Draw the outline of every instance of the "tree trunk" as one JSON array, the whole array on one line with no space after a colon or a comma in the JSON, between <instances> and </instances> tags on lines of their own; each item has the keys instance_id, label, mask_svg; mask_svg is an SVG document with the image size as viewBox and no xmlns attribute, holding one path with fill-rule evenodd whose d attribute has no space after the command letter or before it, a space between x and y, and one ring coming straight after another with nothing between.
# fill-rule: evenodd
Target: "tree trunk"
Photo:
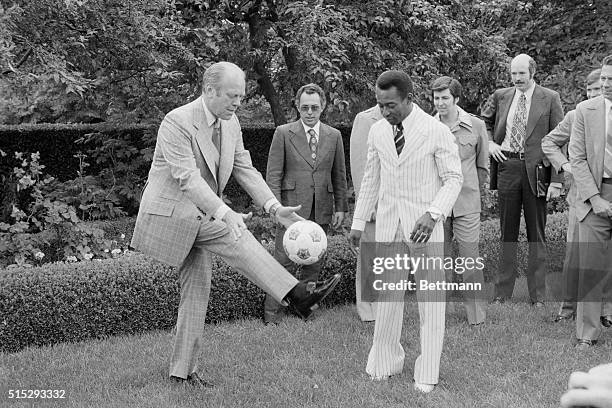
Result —
<instances>
[{"instance_id":1,"label":"tree trunk","mask_svg":"<svg viewBox=\"0 0 612 408\"><path fill-rule=\"evenodd\" d=\"M255 56L253 66L254 71L257 75L257 82L262 93L270 105L275 126L284 125L287 121L284 111L280 103L279 96L271 80L265 56L266 34L267 26L260 15L260 9L261 1L257 1L249 11L246 19L249 25L250 41L252 49L262 51Z\"/></svg>"}]
</instances>

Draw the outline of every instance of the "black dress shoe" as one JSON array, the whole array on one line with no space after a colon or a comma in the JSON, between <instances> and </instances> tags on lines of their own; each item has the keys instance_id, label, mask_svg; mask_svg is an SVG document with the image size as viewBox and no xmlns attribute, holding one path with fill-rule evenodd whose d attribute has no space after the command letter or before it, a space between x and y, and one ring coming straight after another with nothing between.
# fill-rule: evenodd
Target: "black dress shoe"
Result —
<instances>
[{"instance_id":1,"label":"black dress shoe","mask_svg":"<svg viewBox=\"0 0 612 408\"><path fill-rule=\"evenodd\" d=\"M319 302L326 298L334 289L340 280L342 275L339 273L325 281L313 283L299 282L287 295L285 299L289 305L289 306L298 316L304 320L307 320L315 306Z\"/></svg>"},{"instance_id":2,"label":"black dress shoe","mask_svg":"<svg viewBox=\"0 0 612 408\"><path fill-rule=\"evenodd\" d=\"M559 313L553 318L553 322L557 323L560 322L564 321L575 320L576 316L575 312L574 311L564 310Z\"/></svg>"},{"instance_id":3,"label":"black dress shoe","mask_svg":"<svg viewBox=\"0 0 612 408\"><path fill-rule=\"evenodd\" d=\"M173 376L170 377L172 381L185 385L188 385L197 388L213 388L215 385L203 379L195 372L192 372L186 379L184 378Z\"/></svg>"},{"instance_id":4,"label":"black dress shoe","mask_svg":"<svg viewBox=\"0 0 612 408\"><path fill-rule=\"evenodd\" d=\"M605 327L608 328L612 326L612 315L605 315L600 317L601 324Z\"/></svg>"}]
</instances>

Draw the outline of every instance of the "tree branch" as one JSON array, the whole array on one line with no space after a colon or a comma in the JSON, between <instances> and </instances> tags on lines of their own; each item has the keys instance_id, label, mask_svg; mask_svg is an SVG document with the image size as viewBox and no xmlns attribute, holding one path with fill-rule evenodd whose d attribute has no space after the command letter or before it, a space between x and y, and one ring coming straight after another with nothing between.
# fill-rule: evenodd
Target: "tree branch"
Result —
<instances>
[{"instance_id":1,"label":"tree branch","mask_svg":"<svg viewBox=\"0 0 612 408\"><path fill-rule=\"evenodd\" d=\"M16 65L10 69L3 72L2 73L3 75L7 75L14 72L17 69L26 61L33 51L33 49L29 48L19 61L18 61Z\"/></svg>"}]
</instances>

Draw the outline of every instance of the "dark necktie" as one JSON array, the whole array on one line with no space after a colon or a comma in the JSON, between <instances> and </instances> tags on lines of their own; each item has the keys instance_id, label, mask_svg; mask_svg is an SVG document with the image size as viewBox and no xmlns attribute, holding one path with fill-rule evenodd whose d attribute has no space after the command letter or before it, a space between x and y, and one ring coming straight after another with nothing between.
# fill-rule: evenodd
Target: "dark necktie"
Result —
<instances>
[{"instance_id":1,"label":"dark necktie","mask_svg":"<svg viewBox=\"0 0 612 408\"><path fill-rule=\"evenodd\" d=\"M308 130L309 138L309 145L311 153L311 157L313 160L313 162L316 161L317 153L317 147L318 141L317 143L316 133L313 128Z\"/></svg>"},{"instance_id":2,"label":"dark necktie","mask_svg":"<svg viewBox=\"0 0 612 408\"><path fill-rule=\"evenodd\" d=\"M401 121L396 127L395 125L394 136L394 140L395 146L398 156L400 155L404 146L405 142L405 140L403 132L403 125Z\"/></svg>"}]
</instances>

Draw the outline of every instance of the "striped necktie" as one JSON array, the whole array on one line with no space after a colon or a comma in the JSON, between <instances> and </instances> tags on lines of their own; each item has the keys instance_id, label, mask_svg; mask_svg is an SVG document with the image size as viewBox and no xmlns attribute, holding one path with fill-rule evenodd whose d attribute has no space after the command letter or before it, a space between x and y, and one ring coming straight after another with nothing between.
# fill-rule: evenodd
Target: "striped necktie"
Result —
<instances>
[{"instance_id":1,"label":"striped necktie","mask_svg":"<svg viewBox=\"0 0 612 408\"><path fill-rule=\"evenodd\" d=\"M607 125L606 142L604 160L604 178L612 178L612 105L607 113Z\"/></svg>"},{"instance_id":2,"label":"striped necktie","mask_svg":"<svg viewBox=\"0 0 612 408\"><path fill-rule=\"evenodd\" d=\"M518 104L513 121L510 138L510 146L512 151L520 153L524 151L524 147L523 147L526 134L527 116L526 101L526 97L524 93L521 93Z\"/></svg>"},{"instance_id":3,"label":"striped necktie","mask_svg":"<svg viewBox=\"0 0 612 408\"><path fill-rule=\"evenodd\" d=\"M399 124L395 126L394 135L394 140L395 146L398 156L400 155L403 149L405 142L405 140L403 132L403 125L401 121Z\"/></svg>"}]
</instances>

